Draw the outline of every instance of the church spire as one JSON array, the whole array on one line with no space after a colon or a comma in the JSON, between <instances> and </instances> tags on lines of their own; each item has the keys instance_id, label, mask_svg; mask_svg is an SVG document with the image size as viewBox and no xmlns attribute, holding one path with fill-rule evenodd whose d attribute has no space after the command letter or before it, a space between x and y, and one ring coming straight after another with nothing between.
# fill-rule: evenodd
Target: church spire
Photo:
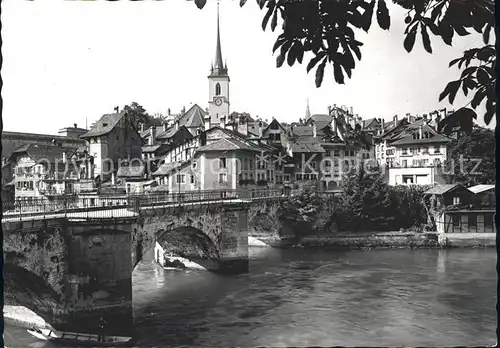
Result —
<instances>
[{"instance_id":1,"label":"church spire","mask_svg":"<svg viewBox=\"0 0 500 348\"><path fill-rule=\"evenodd\" d=\"M222 56L221 47L220 35L219 14L219 3L217 3L217 38L216 49L215 62L213 68L212 74L215 75L226 75L227 73L226 69L228 69L224 67Z\"/></svg>"},{"instance_id":2,"label":"church spire","mask_svg":"<svg viewBox=\"0 0 500 348\"><path fill-rule=\"evenodd\" d=\"M311 115L309 107L309 100L307 97L307 102L306 111L305 118L306 120L310 118L311 116Z\"/></svg>"}]
</instances>

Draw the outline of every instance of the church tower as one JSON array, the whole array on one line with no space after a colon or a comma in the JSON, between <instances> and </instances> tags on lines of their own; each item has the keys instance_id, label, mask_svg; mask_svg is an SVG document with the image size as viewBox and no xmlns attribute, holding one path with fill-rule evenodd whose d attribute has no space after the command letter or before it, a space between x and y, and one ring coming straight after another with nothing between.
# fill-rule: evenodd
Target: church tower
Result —
<instances>
[{"instance_id":1,"label":"church tower","mask_svg":"<svg viewBox=\"0 0 500 348\"><path fill-rule=\"evenodd\" d=\"M226 123L228 120L230 107L229 98L229 85L230 79L227 70L227 65L223 64L221 49L219 19L219 4L217 4L217 36L215 62L212 64L211 73L208 77L209 81L209 113L211 126L220 125L220 117L225 117Z\"/></svg>"}]
</instances>

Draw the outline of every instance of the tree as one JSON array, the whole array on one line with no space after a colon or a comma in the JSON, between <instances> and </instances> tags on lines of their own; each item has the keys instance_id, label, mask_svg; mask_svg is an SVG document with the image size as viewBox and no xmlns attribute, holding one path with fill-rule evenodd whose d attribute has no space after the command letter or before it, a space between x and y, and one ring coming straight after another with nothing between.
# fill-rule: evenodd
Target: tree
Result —
<instances>
[{"instance_id":1,"label":"tree","mask_svg":"<svg viewBox=\"0 0 500 348\"><path fill-rule=\"evenodd\" d=\"M292 231L296 238L298 238L312 231L312 227L315 221L317 216L320 212L323 202L322 198L318 195L316 185L310 184L306 184L301 187L297 193L290 195L286 201L280 203L279 214L282 223Z\"/></svg>"},{"instance_id":2,"label":"tree","mask_svg":"<svg viewBox=\"0 0 500 348\"><path fill-rule=\"evenodd\" d=\"M270 22L270 27L273 33L278 26L278 21L282 21L282 31L278 36L273 47L273 52L279 52L276 59L277 67L281 67L286 61L290 67L296 62L302 65L305 52L313 53L313 57L307 64L307 73L316 67L315 75L316 87L322 86L326 64L332 65L334 81L344 85L346 76L350 78L356 65L356 59L361 61L362 55L361 48L363 43L356 39L355 29L360 29L369 33L374 15L380 28L389 31L391 23L390 13L385 0L347 0L343 1L321 0L256 0L261 9L267 8L261 25L264 31ZM406 25L404 47L409 53L413 49L418 32L426 52L432 53L431 35L440 37L444 43L451 46L455 32L459 36L470 35L469 28L482 35L485 46L466 51L462 57L450 62L450 66L457 64L463 70L460 79L449 83L439 97L440 101L448 96L450 103L454 101L456 94L461 86L465 95L472 91L475 97L465 106L460 108L440 125L445 132L450 132L455 125L470 133L472 129L473 119L477 117L475 108L486 98L485 124L489 124L494 113L496 103L494 91L496 80L493 68L496 60L494 47L489 44L491 30L494 26L494 0L393 0L394 3L407 10L405 21ZM206 0L195 0L196 5L201 9L206 4ZM242 7L248 0L240 0Z\"/></svg>"},{"instance_id":3,"label":"tree","mask_svg":"<svg viewBox=\"0 0 500 348\"><path fill-rule=\"evenodd\" d=\"M472 133L453 140L448 147L448 156L449 160L445 164L445 170L444 177L448 183L460 183L467 187L479 184L495 184L495 133L491 130L477 126L473 129Z\"/></svg>"},{"instance_id":4,"label":"tree","mask_svg":"<svg viewBox=\"0 0 500 348\"><path fill-rule=\"evenodd\" d=\"M141 105L136 102L133 102L129 105L124 106L123 110L128 113L131 117L132 122L137 129L140 129L142 124L144 124L145 128L149 128L151 126L158 126L163 124L165 120L163 115L159 114L155 114L154 116L149 115L145 109Z\"/></svg>"},{"instance_id":5,"label":"tree","mask_svg":"<svg viewBox=\"0 0 500 348\"><path fill-rule=\"evenodd\" d=\"M345 175L343 182L343 191L337 203L339 209L336 213L335 219L342 228L355 231L372 230L382 230L387 228L388 223L392 220L391 216L394 216L391 206L391 202L389 192L389 188L382 174L378 168L365 169L365 165L360 165L354 173Z\"/></svg>"}]
</instances>

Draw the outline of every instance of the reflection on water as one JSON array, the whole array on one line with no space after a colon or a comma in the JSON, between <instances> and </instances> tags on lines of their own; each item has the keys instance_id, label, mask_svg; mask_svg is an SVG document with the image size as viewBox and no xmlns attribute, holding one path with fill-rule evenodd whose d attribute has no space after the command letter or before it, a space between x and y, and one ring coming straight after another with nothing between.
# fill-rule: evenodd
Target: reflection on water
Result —
<instances>
[{"instance_id":1,"label":"reflection on water","mask_svg":"<svg viewBox=\"0 0 500 348\"><path fill-rule=\"evenodd\" d=\"M251 262L249 274L232 277L197 271L165 271L158 268L150 261L139 264L133 275L134 291L134 306L138 346L190 345L195 346L327 346L338 345L357 346L418 345L422 346L473 345L490 344L495 342L496 251L491 249L461 250L387 250L365 251L311 251L301 249L285 250L256 248L250 250Z\"/></svg>"}]
</instances>

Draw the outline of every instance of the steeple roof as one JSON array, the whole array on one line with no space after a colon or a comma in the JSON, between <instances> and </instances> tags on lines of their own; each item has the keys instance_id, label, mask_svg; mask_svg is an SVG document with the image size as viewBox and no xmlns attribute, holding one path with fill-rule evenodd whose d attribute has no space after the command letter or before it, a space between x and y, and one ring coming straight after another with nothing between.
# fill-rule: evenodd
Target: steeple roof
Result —
<instances>
[{"instance_id":1,"label":"steeple roof","mask_svg":"<svg viewBox=\"0 0 500 348\"><path fill-rule=\"evenodd\" d=\"M212 67L212 70L211 75L216 76L227 76L227 64L226 62L226 66L224 66L222 56L221 46L220 35L219 12L219 4L217 4L217 35L216 50L215 61Z\"/></svg>"},{"instance_id":2,"label":"steeple roof","mask_svg":"<svg viewBox=\"0 0 500 348\"><path fill-rule=\"evenodd\" d=\"M307 99L307 104L305 118L306 120L310 118L311 116L310 110L309 107L309 99Z\"/></svg>"}]
</instances>

